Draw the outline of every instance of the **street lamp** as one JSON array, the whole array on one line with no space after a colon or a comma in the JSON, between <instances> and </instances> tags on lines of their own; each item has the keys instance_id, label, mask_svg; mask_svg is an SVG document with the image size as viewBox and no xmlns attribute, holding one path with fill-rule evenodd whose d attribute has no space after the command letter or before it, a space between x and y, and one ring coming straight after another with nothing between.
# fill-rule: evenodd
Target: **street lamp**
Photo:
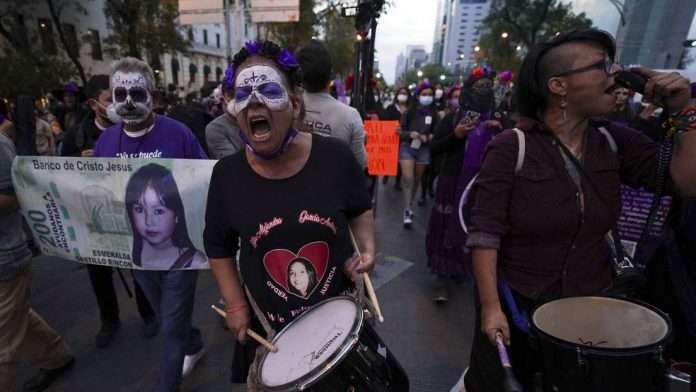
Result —
<instances>
[{"instance_id":1,"label":"street lamp","mask_svg":"<svg viewBox=\"0 0 696 392\"><path fill-rule=\"evenodd\" d=\"M502 38L506 38L508 37L508 33L507 32L503 32L501 35Z\"/></svg>"},{"instance_id":2,"label":"street lamp","mask_svg":"<svg viewBox=\"0 0 696 392\"><path fill-rule=\"evenodd\" d=\"M522 47L518 45L516 48L517 51L519 51L523 48Z\"/></svg>"},{"instance_id":3,"label":"street lamp","mask_svg":"<svg viewBox=\"0 0 696 392\"><path fill-rule=\"evenodd\" d=\"M417 73L417 75L419 78L423 76L423 72L420 70L418 70Z\"/></svg>"},{"instance_id":4,"label":"street lamp","mask_svg":"<svg viewBox=\"0 0 696 392\"><path fill-rule=\"evenodd\" d=\"M444 81L446 78L447 77L443 74L444 75L440 75L440 80Z\"/></svg>"},{"instance_id":5,"label":"street lamp","mask_svg":"<svg viewBox=\"0 0 696 392\"><path fill-rule=\"evenodd\" d=\"M480 47L479 46L475 46L474 51L476 51L476 52L480 51Z\"/></svg>"},{"instance_id":6,"label":"street lamp","mask_svg":"<svg viewBox=\"0 0 696 392\"><path fill-rule=\"evenodd\" d=\"M382 78L382 74L379 72L375 75L378 79Z\"/></svg>"}]
</instances>

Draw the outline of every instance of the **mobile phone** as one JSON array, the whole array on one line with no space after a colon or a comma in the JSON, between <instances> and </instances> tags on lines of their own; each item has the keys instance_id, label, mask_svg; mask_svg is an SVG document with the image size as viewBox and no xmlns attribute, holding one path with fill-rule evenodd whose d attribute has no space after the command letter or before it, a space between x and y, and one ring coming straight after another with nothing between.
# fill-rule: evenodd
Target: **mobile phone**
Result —
<instances>
[{"instance_id":1,"label":"mobile phone","mask_svg":"<svg viewBox=\"0 0 696 392\"><path fill-rule=\"evenodd\" d=\"M624 70L616 74L614 78L615 82L627 88L631 89L640 94L644 94L644 90L647 79L643 76L637 73L628 70Z\"/></svg>"},{"instance_id":2,"label":"mobile phone","mask_svg":"<svg viewBox=\"0 0 696 392\"><path fill-rule=\"evenodd\" d=\"M481 113L474 111L469 110L461 121L465 124L467 125L471 125L477 123L480 117Z\"/></svg>"}]
</instances>

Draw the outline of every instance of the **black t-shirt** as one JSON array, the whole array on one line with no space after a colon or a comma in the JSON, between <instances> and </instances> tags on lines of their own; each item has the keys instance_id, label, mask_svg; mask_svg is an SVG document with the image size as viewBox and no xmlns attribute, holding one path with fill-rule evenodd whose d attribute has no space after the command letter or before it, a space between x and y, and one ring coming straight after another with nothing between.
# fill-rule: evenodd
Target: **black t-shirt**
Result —
<instances>
[{"instance_id":1,"label":"black t-shirt","mask_svg":"<svg viewBox=\"0 0 696 392\"><path fill-rule=\"evenodd\" d=\"M240 272L253 297L273 327L278 330L311 306L327 298L343 294L350 286L350 279L343 273L345 261L354 254L348 230L348 221L372 208L360 167L347 145L335 139L313 135L311 153L304 167L295 175L286 179L272 180L261 177L249 166L244 150L221 160L214 166L209 190L204 237L205 250L209 258L234 258L239 250Z\"/></svg>"}]
</instances>

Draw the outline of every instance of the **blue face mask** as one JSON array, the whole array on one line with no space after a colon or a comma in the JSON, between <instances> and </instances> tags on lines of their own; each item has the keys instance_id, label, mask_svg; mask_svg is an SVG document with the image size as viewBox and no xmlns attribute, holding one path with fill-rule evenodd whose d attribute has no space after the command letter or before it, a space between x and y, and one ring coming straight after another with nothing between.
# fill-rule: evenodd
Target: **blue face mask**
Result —
<instances>
[{"instance_id":1,"label":"blue face mask","mask_svg":"<svg viewBox=\"0 0 696 392\"><path fill-rule=\"evenodd\" d=\"M421 96L420 95L419 100L420 105L425 106L429 106L433 101L433 97L431 96Z\"/></svg>"}]
</instances>

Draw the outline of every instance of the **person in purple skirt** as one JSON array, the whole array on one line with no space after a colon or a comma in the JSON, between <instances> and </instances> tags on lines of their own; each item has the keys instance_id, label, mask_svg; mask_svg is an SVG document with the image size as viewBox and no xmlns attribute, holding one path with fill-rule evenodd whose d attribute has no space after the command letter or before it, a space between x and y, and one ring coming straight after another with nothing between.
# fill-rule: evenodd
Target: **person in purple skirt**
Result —
<instances>
[{"instance_id":1,"label":"person in purple skirt","mask_svg":"<svg viewBox=\"0 0 696 392\"><path fill-rule=\"evenodd\" d=\"M433 300L442 303L448 301L448 286L452 280L470 280L472 275L470 254L464 252L466 235L459 222L459 201L467 186L479 171L484 148L494 135L510 126L504 113L492 110L494 106L493 83L494 73L489 67L473 69L464 84L459 97L459 109L449 113L438 123L431 145L432 154L441 154L445 156L436 189L435 202L431 214L426 239L426 252L431 273L436 276L436 286Z\"/></svg>"}]
</instances>

